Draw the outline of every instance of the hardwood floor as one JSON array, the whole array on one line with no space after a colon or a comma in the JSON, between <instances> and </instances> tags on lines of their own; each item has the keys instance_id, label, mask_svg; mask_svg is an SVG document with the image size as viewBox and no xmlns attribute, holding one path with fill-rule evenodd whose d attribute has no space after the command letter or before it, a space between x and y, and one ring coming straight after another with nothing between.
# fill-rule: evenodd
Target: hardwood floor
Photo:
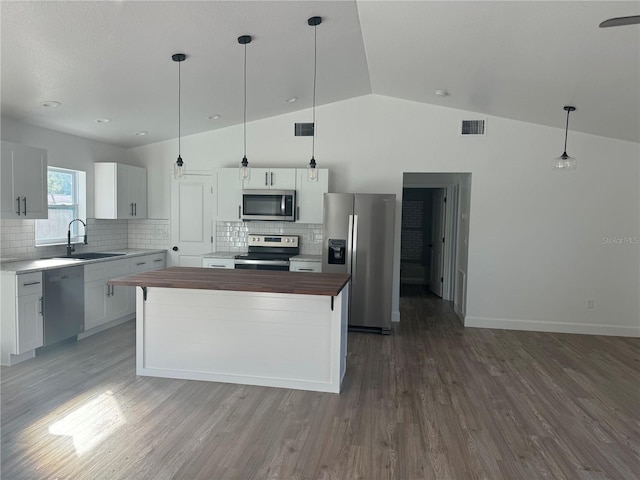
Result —
<instances>
[{"instance_id":1,"label":"hardwood floor","mask_svg":"<svg viewBox=\"0 0 640 480\"><path fill-rule=\"evenodd\" d=\"M350 332L348 367L341 395L135 376L135 326L132 321L2 371L1 412L2 478L7 480L64 479L340 479L597 479L636 479L640 470L640 339L463 328L446 303L426 294L400 298L402 322L394 325L392 336Z\"/></svg>"}]
</instances>

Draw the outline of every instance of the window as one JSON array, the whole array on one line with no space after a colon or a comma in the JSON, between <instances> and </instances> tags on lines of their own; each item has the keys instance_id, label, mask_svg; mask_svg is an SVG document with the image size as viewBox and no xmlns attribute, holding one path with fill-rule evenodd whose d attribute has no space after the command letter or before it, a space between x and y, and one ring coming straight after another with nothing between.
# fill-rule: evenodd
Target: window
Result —
<instances>
[{"instance_id":1,"label":"window","mask_svg":"<svg viewBox=\"0 0 640 480\"><path fill-rule=\"evenodd\" d=\"M66 244L69 223L76 218L86 219L86 172L53 167L48 167L48 220L36 220L35 231L35 242L36 246L60 244ZM82 225L78 222L74 222L71 228L72 243L81 243L84 233Z\"/></svg>"}]
</instances>

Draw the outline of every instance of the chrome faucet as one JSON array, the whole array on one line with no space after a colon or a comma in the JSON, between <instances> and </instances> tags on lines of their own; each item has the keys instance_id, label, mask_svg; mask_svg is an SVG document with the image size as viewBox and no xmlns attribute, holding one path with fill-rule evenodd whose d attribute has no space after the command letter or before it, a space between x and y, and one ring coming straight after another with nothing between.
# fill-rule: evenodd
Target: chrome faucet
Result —
<instances>
[{"instance_id":1,"label":"chrome faucet","mask_svg":"<svg viewBox=\"0 0 640 480\"><path fill-rule=\"evenodd\" d=\"M84 227L84 240L83 242L85 245L88 244L87 237L87 228L85 222L78 218L77 218L69 222L67 237L67 256L71 256L71 253L75 250L71 245L71 225L75 222L77 221L81 223Z\"/></svg>"}]
</instances>

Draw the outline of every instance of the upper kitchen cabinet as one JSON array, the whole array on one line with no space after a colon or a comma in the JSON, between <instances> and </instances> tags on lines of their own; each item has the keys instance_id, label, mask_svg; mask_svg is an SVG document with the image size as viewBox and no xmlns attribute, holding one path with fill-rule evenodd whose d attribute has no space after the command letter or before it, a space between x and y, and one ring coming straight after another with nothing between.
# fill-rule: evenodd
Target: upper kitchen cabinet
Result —
<instances>
[{"instance_id":1,"label":"upper kitchen cabinet","mask_svg":"<svg viewBox=\"0 0 640 480\"><path fill-rule=\"evenodd\" d=\"M251 167L250 172L250 178L243 180L243 189L265 189L288 190L295 190L296 186L296 169L292 168L255 168Z\"/></svg>"},{"instance_id":2,"label":"upper kitchen cabinet","mask_svg":"<svg viewBox=\"0 0 640 480\"><path fill-rule=\"evenodd\" d=\"M241 181L238 168L220 168L214 170L215 194L215 199L216 203L213 215L215 221L240 221L241 207L242 179Z\"/></svg>"},{"instance_id":3,"label":"upper kitchen cabinet","mask_svg":"<svg viewBox=\"0 0 640 480\"><path fill-rule=\"evenodd\" d=\"M0 217L4 219L48 219L47 194L47 151L43 149L2 141L1 145L0 198L1 212Z\"/></svg>"},{"instance_id":4,"label":"upper kitchen cabinet","mask_svg":"<svg viewBox=\"0 0 640 480\"><path fill-rule=\"evenodd\" d=\"M95 179L95 219L147 219L147 176L144 168L110 162L94 163Z\"/></svg>"},{"instance_id":5,"label":"upper kitchen cabinet","mask_svg":"<svg viewBox=\"0 0 640 480\"><path fill-rule=\"evenodd\" d=\"M308 181L308 176L307 169L296 169L297 183L296 196L297 207L298 211L296 221L303 223L323 224L323 211L324 193L328 193L329 169L318 169L317 174L317 181Z\"/></svg>"}]
</instances>

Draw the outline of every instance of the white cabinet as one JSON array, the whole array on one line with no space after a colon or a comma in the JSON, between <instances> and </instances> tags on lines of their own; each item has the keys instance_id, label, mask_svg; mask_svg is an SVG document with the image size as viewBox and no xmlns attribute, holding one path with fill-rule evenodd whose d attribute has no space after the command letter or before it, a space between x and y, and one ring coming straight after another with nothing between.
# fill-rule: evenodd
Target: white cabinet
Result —
<instances>
[{"instance_id":1,"label":"white cabinet","mask_svg":"<svg viewBox=\"0 0 640 480\"><path fill-rule=\"evenodd\" d=\"M99 326L132 313L129 298L128 287L107 285L108 280L116 277L128 275L130 270L129 259L118 259L84 265L85 290L84 294L85 304L85 331Z\"/></svg>"},{"instance_id":2,"label":"white cabinet","mask_svg":"<svg viewBox=\"0 0 640 480\"><path fill-rule=\"evenodd\" d=\"M296 195L297 212L296 221L303 223L316 224L323 224L323 216L324 194L328 192L328 187L329 173L328 169L318 169L317 174L317 181L308 181L308 174L307 169L296 169L297 182Z\"/></svg>"},{"instance_id":3,"label":"white cabinet","mask_svg":"<svg viewBox=\"0 0 640 480\"><path fill-rule=\"evenodd\" d=\"M214 171L214 176L216 195L215 194L216 204L214 211L214 220L219 221L240 221L242 185L242 181L239 176L239 169L235 168L219 168Z\"/></svg>"},{"instance_id":4,"label":"white cabinet","mask_svg":"<svg viewBox=\"0 0 640 480\"><path fill-rule=\"evenodd\" d=\"M289 271L302 272L315 272L317 273L322 271L322 262L302 261L290 260Z\"/></svg>"},{"instance_id":5,"label":"white cabinet","mask_svg":"<svg viewBox=\"0 0 640 480\"><path fill-rule=\"evenodd\" d=\"M2 299L0 327L1 331L1 355L0 364L5 365L10 365L19 361L11 356L32 353L24 359L32 357L35 349L43 345L42 272L35 272L17 275L12 272L2 272Z\"/></svg>"},{"instance_id":6,"label":"white cabinet","mask_svg":"<svg viewBox=\"0 0 640 480\"><path fill-rule=\"evenodd\" d=\"M166 267L166 253L159 253L155 254L137 256L130 259L130 264L129 273L134 274ZM128 313L136 312L136 287L123 287L127 289Z\"/></svg>"},{"instance_id":7,"label":"white cabinet","mask_svg":"<svg viewBox=\"0 0 640 480\"><path fill-rule=\"evenodd\" d=\"M215 196L214 221L241 221L242 189L265 189L296 190L296 221L303 223L318 224L323 223L323 205L324 193L328 193L329 175L329 169L318 169L318 180L313 182L307 181L307 169L279 168L268 169L251 167L250 179L240 180L238 168L222 168L214 170Z\"/></svg>"},{"instance_id":8,"label":"white cabinet","mask_svg":"<svg viewBox=\"0 0 640 480\"><path fill-rule=\"evenodd\" d=\"M95 183L95 218L102 219L147 219L147 181L146 172L144 168L110 162L94 163Z\"/></svg>"},{"instance_id":9,"label":"white cabinet","mask_svg":"<svg viewBox=\"0 0 640 480\"><path fill-rule=\"evenodd\" d=\"M290 168L250 168L250 177L243 180L243 189L264 189L287 190L295 190L296 186L296 169Z\"/></svg>"},{"instance_id":10,"label":"white cabinet","mask_svg":"<svg viewBox=\"0 0 640 480\"><path fill-rule=\"evenodd\" d=\"M4 219L44 219L48 218L47 193L47 151L38 148L2 141L1 145L0 198L0 217Z\"/></svg>"},{"instance_id":11,"label":"white cabinet","mask_svg":"<svg viewBox=\"0 0 640 480\"><path fill-rule=\"evenodd\" d=\"M233 258L224 258L204 257L201 265L205 268L213 268L234 269L235 267Z\"/></svg>"}]
</instances>

